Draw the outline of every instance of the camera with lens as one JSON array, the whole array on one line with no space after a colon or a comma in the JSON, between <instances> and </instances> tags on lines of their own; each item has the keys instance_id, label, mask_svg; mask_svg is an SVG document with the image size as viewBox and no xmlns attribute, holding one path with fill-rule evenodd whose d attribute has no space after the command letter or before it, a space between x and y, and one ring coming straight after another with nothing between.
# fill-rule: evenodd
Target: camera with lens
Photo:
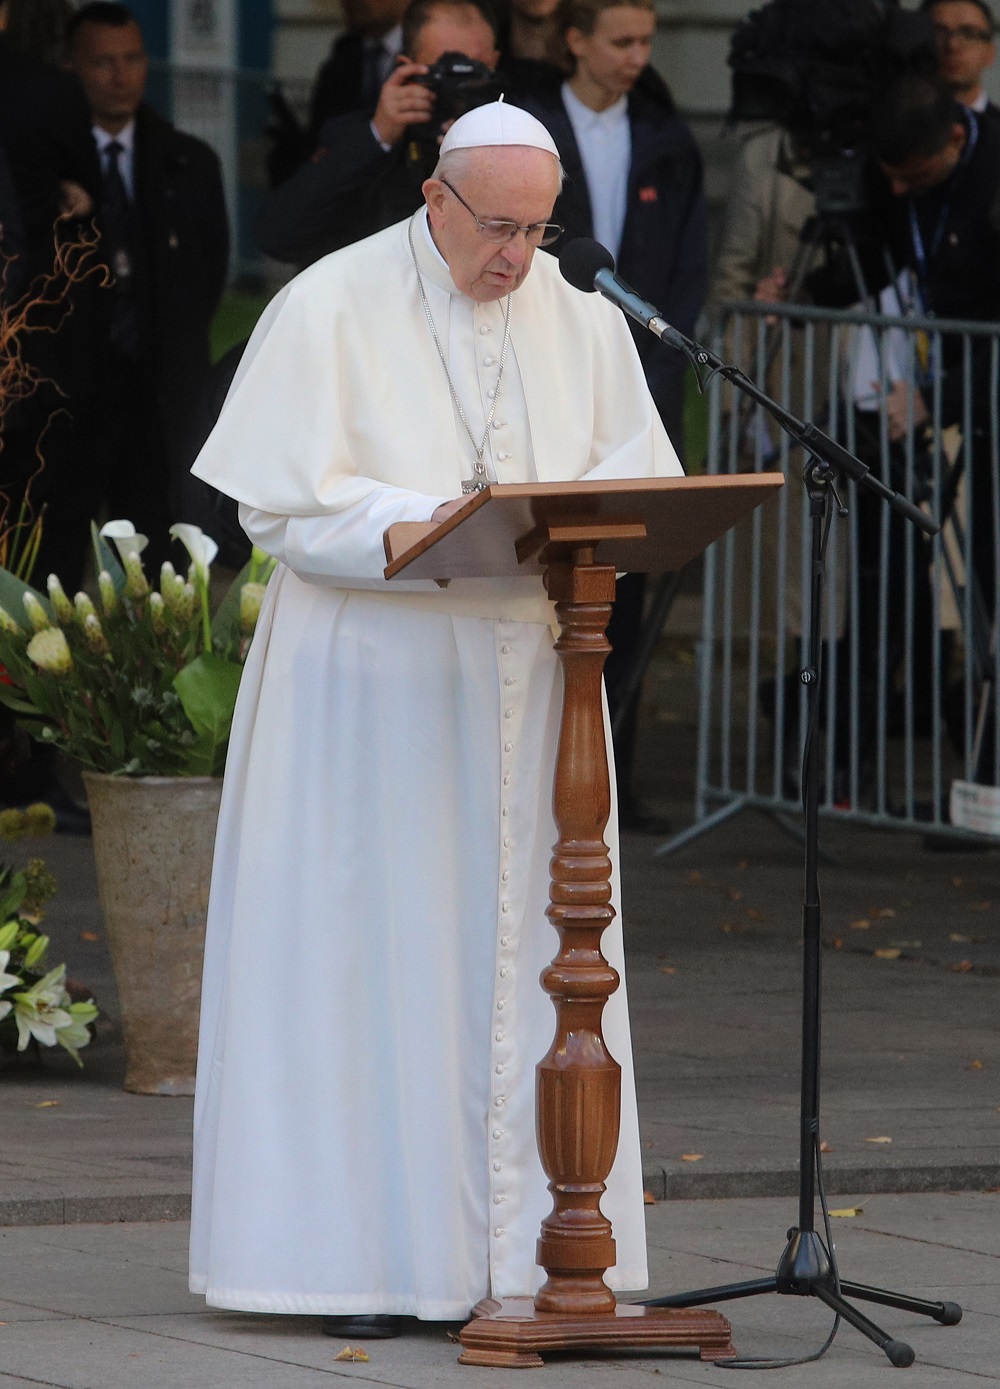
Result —
<instances>
[{"instance_id":1,"label":"camera with lens","mask_svg":"<svg viewBox=\"0 0 1000 1389\"><path fill-rule=\"evenodd\" d=\"M809 165L809 185L816 196L817 214L841 218L862 212L865 204L866 137L869 114L880 91L895 77L906 72L936 72L937 56L929 15L901 8L894 0L772 0L743 19L734 32L728 61L732 71L731 105L727 121L775 121L791 134L798 154Z\"/></svg>"},{"instance_id":2,"label":"camera with lens","mask_svg":"<svg viewBox=\"0 0 1000 1389\"><path fill-rule=\"evenodd\" d=\"M495 71L482 62L470 58L459 52L446 52L433 64L425 75L414 78L414 82L429 88L434 93L435 105L430 124L435 127L434 134L439 135L444 123L456 119L470 110L498 99L502 94L502 85Z\"/></svg>"}]
</instances>

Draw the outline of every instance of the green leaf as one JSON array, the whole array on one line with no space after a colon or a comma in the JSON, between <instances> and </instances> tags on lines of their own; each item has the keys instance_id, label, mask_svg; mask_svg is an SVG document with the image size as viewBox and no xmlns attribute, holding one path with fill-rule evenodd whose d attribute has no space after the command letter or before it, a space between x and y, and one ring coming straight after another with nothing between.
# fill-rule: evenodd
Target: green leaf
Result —
<instances>
[{"instance_id":1,"label":"green leaf","mask_svg":"<svg viewBox=\"0 0 1000 1389\"><path fill-rule=\"evenodd\" d=\"M30 624L23 608L23 595L27 592L33 593L51 617L53 610L47 596L23 581L6 569L0 566L0 604L16 622L23 626L26 632L30 635Z\"/></svg>"},{"instance_id":2,"label":"green leaf","mask_svg":"<svg viewBox=\"0 0 1000 1389\"><path fill-rule=\"evenodd\" d=\"M212 775L228 740L242 669L240 665L210 653L203 653L178 673L172 683L186 715L200 740L191 750L189 765L199 763L199 772L194 774ZM213 769L205 772L202 767L209 764Z\"/></svg>"},{"instance_id":3,"label":"green leaf","mask_svg":"<svg viewBox=\"0 0 1000 1389\"><path fill-rule=\"evenodd\" d=\"M126 579L125 572L114 550L100 534L96 524L92 519L91 524L91 535L97 571L105 570L110 574L116 593L121 593L125 587Z\"/></svg>"},{"instance_id":4,"label":"green leaf","mask_svg":"<svg viewBox=\"0 0 1000 1389\"><path fill-rule=\"evenodd\" d=\"M223 598L216 613L211 625L213 641L220 647L228 647L238 637L240 628L240 592L243 584L248 581L253 561L249 561L236 577Z\"/></svg>"},{"instance_id":5,"label":"green leaf","mask_svg":"<svg viewBox=\"0 0 1000 1389\"><path fill-rule=\"evenodd\" d=\"M32 703L21 695L14 687L0 683L0 703L16 713L28 716L38 716L38 711Z\"/></svg>"}]
</instances>

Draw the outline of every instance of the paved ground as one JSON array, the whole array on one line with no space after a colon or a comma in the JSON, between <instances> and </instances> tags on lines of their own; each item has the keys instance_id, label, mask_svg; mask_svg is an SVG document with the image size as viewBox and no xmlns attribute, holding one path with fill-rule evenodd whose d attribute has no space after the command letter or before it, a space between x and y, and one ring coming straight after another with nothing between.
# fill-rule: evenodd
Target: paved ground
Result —
<instances>
[{"instance_id":1,"label":"paved ground","mask_svg":"<svg viewBox=\"0 0 1000 1389\"><path fill-rule=\"evenodd\" d=\"M830 1190L975 1190L1000 1184L1000 1051L997 1028L997 976L1000 972L1000 858L996 855L924 854L916 838L831 825L823 839L839 860L823 868L824 916L823 1136L829 1147L825 1160ZM797 1183L800 1001L800 849L765 817L748 812L668 858L655 856L655 841L632 835L624 846L629 974L647 1185L656 1197L780 1195L794 1192ZM126 1096L113 981L102 935L89 843L55 838L44 847L62 888L49 914L53 959L68 959L71 973L88 981L106 1014L81 1073L66 1056L46 1053L41 1064L13 1065L1 1075L5 1135L0 1150L0 1220L6 1223L185 1217L189 1194L190 1100ZM876 958L877 950L900 951L898 958Z\"/></svg>"},{"instance_id":2,"label":"paved ground","mask_svg":"<svg viewBox=\"0 0 1000 1389\"><path fill-rule=\"evenodd\" d=\"M72 1389L314 1389L338 1380L425 1389L482 1382L491 1389L511 1389L526 1384L524 1372L486 1371L456 1365L457 1348L443 1325L407 1323L406 1334L395 1342L368 1342L368 1363L337 1362L342 1344L322 1337L315 1318L253 1316L209 1310L186 1290L186 1223L21 1227L0 1232L0 1389L41 1385ZM912 1344L918 1359L902 1381L875 1346L844 1325L824 1360L796 1369L757 1371L724 1369L676 1354L610 1359L552 1357L537 1382L553 1389L589 1384L624 1389L795 1386L817 1389L872 1389L902 1383L911 1389L971 1389L1000 1384L1000 1195L873 1196L854 1193L850 1199L863 1213L834 1221L842 1275L934 1298L957 1299L966 1309L961 1325L950 1327L887 1308L874 1309L887 1332ZM790 1204L782 1199L674 1202L649 1207L651 1278L654 1291L704 1286L770 1272L782 1242ZM728 1304L737 1351L744 1356L795 1357L819 1349L833 1322L825 1308L811 1299L769 1296Z\"/></svg>"}]
</instances>

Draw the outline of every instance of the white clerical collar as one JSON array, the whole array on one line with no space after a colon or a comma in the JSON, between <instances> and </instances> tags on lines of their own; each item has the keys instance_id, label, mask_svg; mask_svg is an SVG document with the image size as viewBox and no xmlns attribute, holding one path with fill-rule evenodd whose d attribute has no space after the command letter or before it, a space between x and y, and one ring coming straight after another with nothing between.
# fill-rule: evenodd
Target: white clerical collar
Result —
<instances>
[{"instance_id":1,"label":"white clerical collar","mask_svg":"<svg viewBox=\"0 0 1000 1389\"><path fill-rule=\"evenodd\" d=\"M572 89L568 80L562 85L563 100L570 109L570 113L575 123L585 127L589 125L601 127L616 126L623 120L627 120L628 99L625 94L610 106L601 111L596 111L584 103Z\"/></svg>"},{"instance_id":2,"label":"white clerical collar","mask_svg":"<svg viewBox=\"0 0 1000 1389\"><path fill-rule=\"evenodd\" d=\"M439 288L453 296L461 296L462 293L454 283L448 265L434 242L428 220L426 204L413 215L413 246L421 276L435 284Z\"/></svg>"},{"instance_id":3,"label":"white clerical collar","mask_svg":"<svg viewBox=\"0 0 1000 1389\"><path fill-rule=\"evenodd\" d=\"M91 128L98 147L99 154L103 154L106 148L112 141L116 141L130 157L134 152L135 138L135 119L133 118L121 131L114 135L96 124Z\"/></svg>"},{"instance_id":4,"label":"white clerical collar","mask_svg":"<svg viewBox=\"0 0 1000 1389\"><path fill-rule=\"evenodd\" d=\"M986 111L989 102L988 93L982 88L974 100L966 104L968 108L977 113L982 113Z\"/></svg>"}]
</instances>

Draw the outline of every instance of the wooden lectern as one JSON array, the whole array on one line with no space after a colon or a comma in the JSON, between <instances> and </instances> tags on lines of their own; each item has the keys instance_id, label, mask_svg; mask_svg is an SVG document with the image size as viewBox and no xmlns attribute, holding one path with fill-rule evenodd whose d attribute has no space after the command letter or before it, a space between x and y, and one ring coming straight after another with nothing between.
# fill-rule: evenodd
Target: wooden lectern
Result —
<instances>
[{"instance_id":1,"label":"wooden lectern","mask_svg":"<svg viewBox=\"0 0 1000 1389\"><path fill-rule=\"evenodd\" d=\"M697 1347L705 1360L734 1356L729 1323L719 1312L702 1309L657 1309L618 1303L603 1276L616 1260L611 1226L599 1205L615 1157L620 1121L620 1066L607 1052L602 1032L602 1009L620 980L601 952L601 936L612 918L609 853L603 837L610 811L610 790L600 689L617 571L678 570L781 486L780 474L742 475L491 486L474 495L443 524L400 523L386 531L387 578L480 578L542 573L562 631L556 643L564 674L564 700L554 784L554 815L559 835L551 865L549 918L560 934L560 949L541 981L556 1005L556 1037L537 1070L537 1141L554 1203L541 1228L536 1260L548 1276L535 1298L484 1299L461 1334L463 1364L512 1367L540 1367L543 1350Z\"/></svg>"}]
</instances>

